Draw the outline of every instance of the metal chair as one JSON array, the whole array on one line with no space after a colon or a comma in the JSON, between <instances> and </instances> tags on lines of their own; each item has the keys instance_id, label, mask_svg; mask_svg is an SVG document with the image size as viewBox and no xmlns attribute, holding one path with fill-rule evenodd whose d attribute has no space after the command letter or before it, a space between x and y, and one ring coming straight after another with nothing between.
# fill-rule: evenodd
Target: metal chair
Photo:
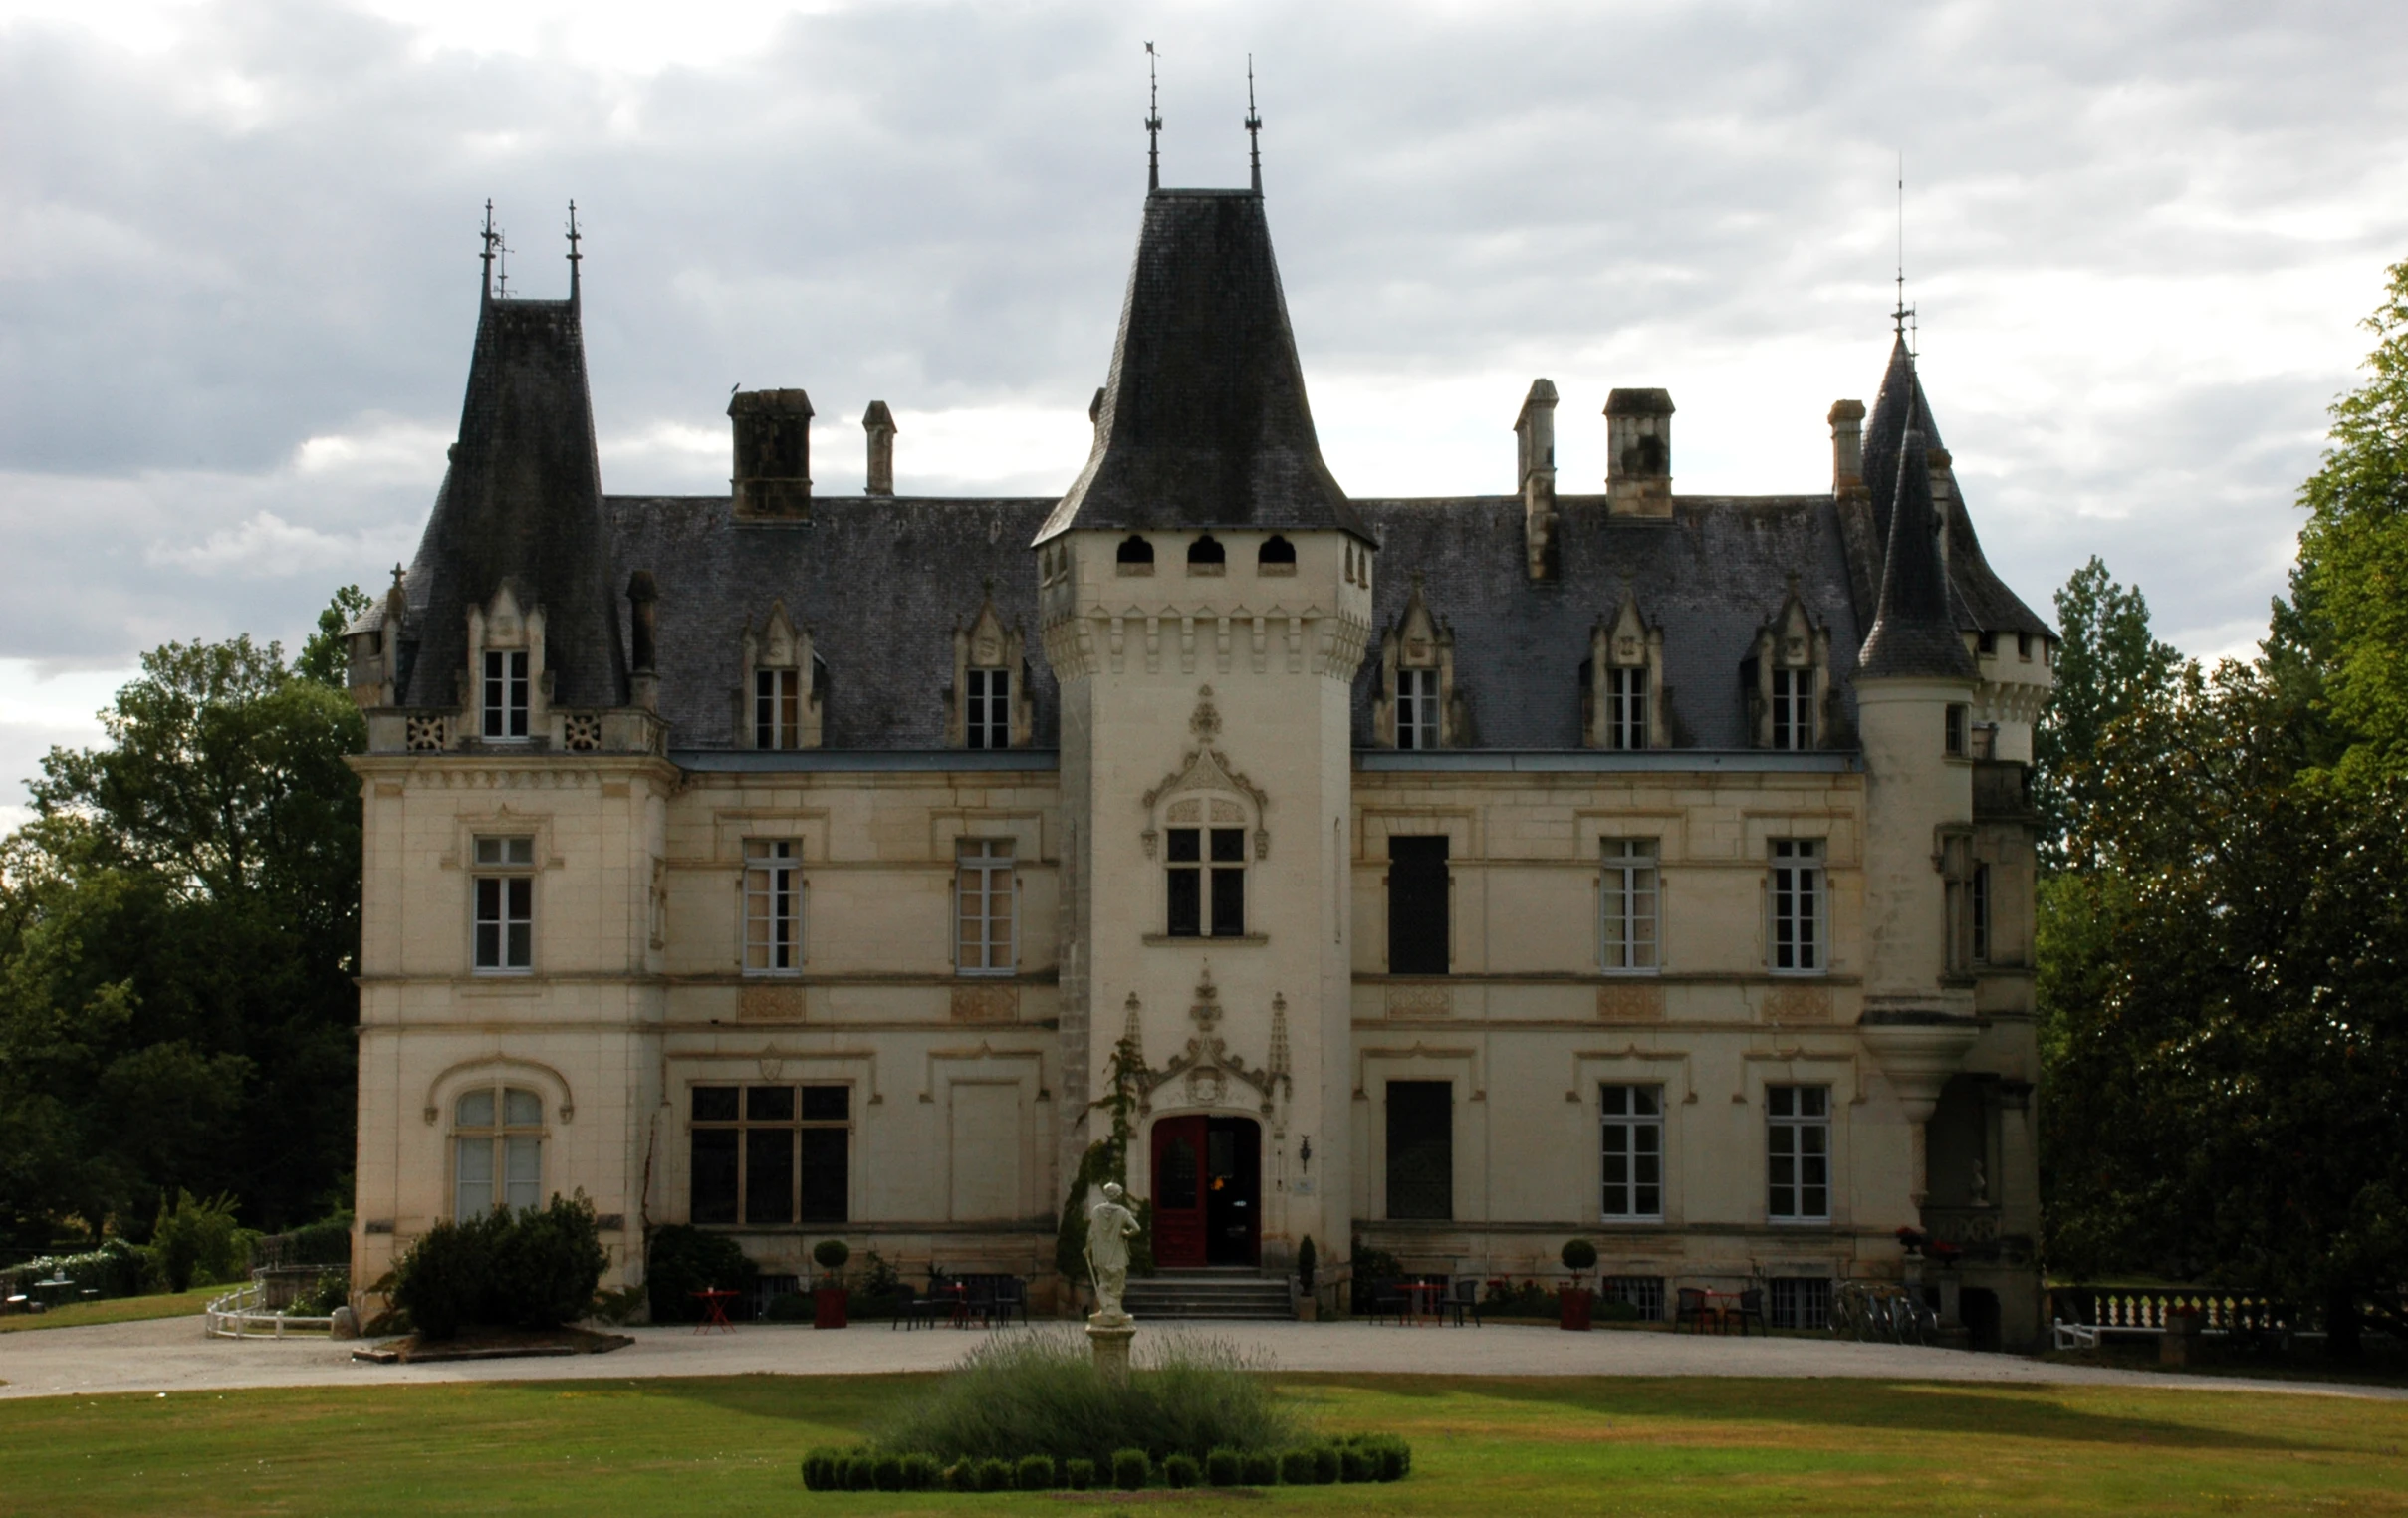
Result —
<instances>
[{"instance_id":1,"label":"metal chair","mask_svg":"<svg viewBox=\"0 0 2408 1518\"><path fill-rule=\"evenodd\" d=\"M1760 1334L1769 1336L1769 1326L1765 1311L1765 1291L1760 1288L1748 1288L1741 1292L1739 1306L1725 1315L1727 1320L1736 1322L1742 1337L1746 1336L1748 1323L1753 1319Z\"/></svg>"},{"instance_id":2,"label":"metal chair","mask_svg":"<svg viewBox=\"0 0 2408 1518\"><path fill-rule=\"evenodd\" d=\"M1026 1282L1020 1277L1003 1277L995 1283L992 1309L995 1320L1008 1327L1016 1311L1025 1327L1028 1323Z\"/></svg>"},{"instance_id":3,"label":"metal chair","mask_svg":"<svg viewBox=\"0 0 2408 1518\"><path fill-rule=\"evenodd\" d=\"M1692 1325L1699 1334L1705 1332L1709 1321L1715 1315L1708 1305L1706 1293L1702 1288L1682 1287L1677 1289L1677 1302L1674 1323L1676 1332L1683 1325Z\"/></svg>"},{"instance_id":4,"label":"metal chair","mask_svg":"<svg viewBox=\"0 0 2408 1518\"><path fill-rule=\"evenodd\" d=\"M1406 1323L1410 1312L1410 1301L1399 1280L1384 1278L1371 1282L1370 1308L1369 1317L1374 1324L1383 1317L1395 1317L1400 1327Z\"/></svg>"},{"instance_id":5,"label":"metal chair","mask_svg":"<svg viewBox=\"0 0 2408 1518\"><path fill-rule=\"evenodd\" d=\"M1454 1326L1462 1327L1468 1314L1474 1327L1481 1327L1480 1281L1473 1277L1463 1277L1454 1279L1449 1294L1441 1300L1441 1311L1451 1314Z\"/></svg>"}]
</instances>

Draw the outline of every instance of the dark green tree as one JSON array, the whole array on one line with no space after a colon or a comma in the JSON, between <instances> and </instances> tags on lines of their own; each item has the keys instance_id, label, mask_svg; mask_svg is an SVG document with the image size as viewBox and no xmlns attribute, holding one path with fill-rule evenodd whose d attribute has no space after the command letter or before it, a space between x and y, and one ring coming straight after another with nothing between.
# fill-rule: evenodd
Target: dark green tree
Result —
<instances>
[{"instance_id":1,"label":"dark green tree","mask_svg":"<svg viewBox=\"0 0 2408 1518\"><path fill-rule=\"evenodd\" d=\"M2055 685L2035 732L2035 802L2041 817L2041 847L2044 866L2086 868L2095 862L2075 854L2075 839L2097 805L2104 781L2097 764L2098 747L2110 727L2163 692L2182 662L2178 651L2153 636L2146 603L2138 588L2117 585L2103 562L2093 556L2054 596L2061 638L2055 657Z\"/></svg>"}]
</instances>

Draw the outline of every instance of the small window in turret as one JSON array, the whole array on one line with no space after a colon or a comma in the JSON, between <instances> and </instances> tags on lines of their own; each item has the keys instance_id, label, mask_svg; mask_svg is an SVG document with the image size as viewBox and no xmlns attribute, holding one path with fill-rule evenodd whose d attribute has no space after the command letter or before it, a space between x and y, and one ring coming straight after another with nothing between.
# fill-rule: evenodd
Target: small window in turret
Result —
<instances>
[{"instance_id":1,"label":"small window in turret","mask_svg":"<svg viewBox=\"0 0 2408 1518\"><path fill-rule=\"evenodd\" d=\"M1226 551L1221 542L1206 534L1194 541L1187 551L1187 573L1191 576L1222 576L1226 569Z\"/></svg>"},{"instance_id":2,"label":"small window in turret","mask_svg":"<svg viewBox=\"0 0 2408 1518\"><path fill-rule=\"evenodd\" d=\"M1155 556L1152 544L1142 536L1133 534L1118 545L1116 556L1116 573L1125 576L1137 576L1152 575L1154 568Z\"/></svg>"},{"instance_id":3,"label":"small window in turret","mask_svg":"<svg viewBox=\"0 0 2408 1518\"><path fill-rule=\"evenodd\" d=\"M1963 758L1968 756L1969 708L1961 704L1950 704L1945 708L1944 725L1945 752L1949 757Z\"/></svg>"},{"instance_id":4,"label":"small window in turret","mask_svg":"<svg viewBox=\"0 0 2408 1518\"><path fill-rule=\"evenodd\" d=\"M529 653L524 650L507 651L486 651L483 656L482 705L482 736L488 740L523 741L529 737Z\"/></svg>"},{"instance_id":5,"label":"small window in turret","mask_svg":"<svg viewBox=\"0 0 2408 1518\"><path fill-rule=\"evenodd\" d=\"M1294 576L1297 572L1297 554L1294 545L1283 536L1275 535L1265 541L1258 552L1258 576Z\"/></svg>"}]
</instances>

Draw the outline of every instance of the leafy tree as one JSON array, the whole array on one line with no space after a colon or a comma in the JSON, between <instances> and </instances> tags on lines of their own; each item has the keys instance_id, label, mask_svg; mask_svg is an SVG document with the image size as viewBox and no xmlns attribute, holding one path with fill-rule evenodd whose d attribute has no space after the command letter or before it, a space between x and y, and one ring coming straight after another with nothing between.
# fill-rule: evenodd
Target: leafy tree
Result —
<instances>
[{"instance_id":1,"label":"leafy tree","mask_svg":"<svg viewBox=\"0 0 2408 1518\"><path fill-rule=\"evenodd\" d=\"M2302 530L2289 603L2277 602L2269 657L2299 698L2330 719L2339 731L2327 760L2348 780L2408 773L2408 261L2390 267L2384 299L2363 324L2378 340L2363 365L2367 379L2330 407L2329 447L2298 497L2310 516Z\"/></svg>"},{"instance_id":2,"label":"leafy tree","mask_svg":"<svg viewBox=\"0 0 2408 1518\"><path fill-rule=\"evenodd\" d=\"M2146 601L2138 590L2116 584L2103 562L2094 556L2054 596L2061 638L2055 657L2055 685L2035 732L2035 803L2041 815L2041 847L2045 865L2087 869L2096 861L2075 856L2073 841L2096 808L2104 781L2096 761L2101 741L2113 723L2132 714L2165 689L2182 660L2177 650L2153 637Z\"/></svg>"}]
</instances>

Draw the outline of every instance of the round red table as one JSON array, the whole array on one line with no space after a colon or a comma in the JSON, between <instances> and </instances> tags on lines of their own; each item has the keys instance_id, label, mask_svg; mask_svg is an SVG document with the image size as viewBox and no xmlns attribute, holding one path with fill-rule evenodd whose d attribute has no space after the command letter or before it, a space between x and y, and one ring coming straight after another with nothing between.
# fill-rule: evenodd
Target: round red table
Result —
<instances>
[{"instance_id":1,"label":"round red table","mask_svg":"<svg viewBox=\"0 0 2408 1518\"><path fill-rule=\"evenodd\" d=\"M704 1316L695 1329L695 1333L706 1333L715 1329L732 1333L733 1326L725 1311L726 1304L736 1299L741 1294L736 1291L716 1288L695 1291L689 1294L704 1304Z\"/></svg>"}]
</instances>

